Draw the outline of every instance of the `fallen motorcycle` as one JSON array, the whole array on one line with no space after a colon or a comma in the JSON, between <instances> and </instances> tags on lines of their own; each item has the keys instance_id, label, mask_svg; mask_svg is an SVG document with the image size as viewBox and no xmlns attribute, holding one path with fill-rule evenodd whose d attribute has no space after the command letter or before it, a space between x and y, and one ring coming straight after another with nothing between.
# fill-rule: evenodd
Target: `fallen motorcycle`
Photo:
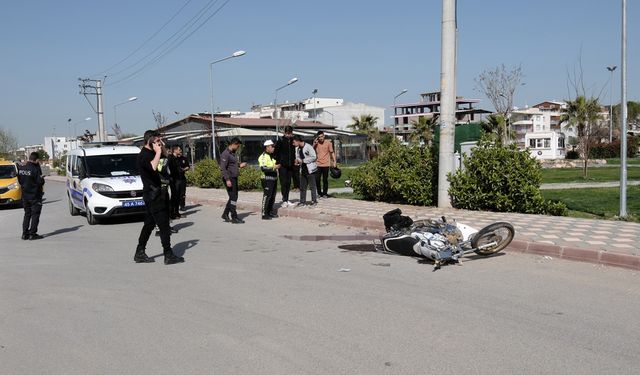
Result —
<instances>
[{"instance_id":1,"label":"fallen motorcycle","mask_svg":"<svg viewBox=\"0 0 640 375\"><path fill-rule=\"evenodd\" d=\"M399 208L386 213L383 217L387 232L381 239L382 251L411 256L422 256L434 261L434 271L449 262L457 262L461 257L472 252L482 256L487 256L495 254L507 247L514 238L515 231L513 226L506 222L496 222L478 230L467 225L453 221L448 221L444 216L437 220L432 219L415 221L408 217L403 215Z\"/></svg>"}]
</instances>

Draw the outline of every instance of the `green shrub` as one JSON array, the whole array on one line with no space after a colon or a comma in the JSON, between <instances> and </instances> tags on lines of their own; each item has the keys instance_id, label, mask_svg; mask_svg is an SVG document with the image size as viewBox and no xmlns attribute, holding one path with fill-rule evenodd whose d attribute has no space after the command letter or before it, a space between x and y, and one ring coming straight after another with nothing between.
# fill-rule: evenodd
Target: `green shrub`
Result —
<instances>
[{"instance_id":1,"label":"green shrub","mask_svg":"<svg viewBox=\"0 0 640 375\"><path fill-rule=\"evenodd\" d=\"M195 163L194 167L186 175L188 184L203 188L222 188L222 178L218 163L214 160L207 158Z\"/></svg>"},{"instance_id":2,"label":"green shrub","mask_svg":"<svg viewBox=\"0 0 640 375\"><path fill-rule=\"evenodd\" d=\"M487 138L483 138L470 156L464 159L464 168L449 176L450 186L449 193L454 207L463 209L540 214L566 214L567 210L563 203L545 201L539 189L542 180L540 164L526 151L520 151L515 143L508 146L495 145Z\"/></svg>"},{"instance_id":3,"label":"green shrub","mask_svg":"<svg viewBox=\"0 0 640 375\"><path fill-rule=\"evenodd\" d=\"M395 141L390 143L378 157L367 162L355 169L351 176L354 192L367 200L420 205L431 205L434 201L434 191L433 184L435 163L429 148L403 146Z\"/></svg>"},{"instance_id":4,"label":"green shrub","mask_svg":"<svg viewBox=\"0 0 640 375\"><path fill-rule=\"evenodd\" d=\"M241 168L238 180L238 185L239 190L247 191L256 189L260 187L260 183L262 172L256 168L250 166L244 167L246 168Z\"/></svg>"},{"instance_id":5,"label":"green shrub","mask_svg":"<svg viewBox=\"0 0 640 375\"><path fill-rule=\"evenodd\" d=\"M580 158L580 153L574 150L571 150L567 152L565 156L565 159L575 160Z\"/></svg>"},{"instance_id":6,"label":"green shrub","mask_svg":"<svg viewBox=\"0 0 640 375\"><path fill-rule=\"evenodd\" d=\"M608 143L604 143L596 144L591 147L589 151L589 159L599 159L620 158L621 144L620 140L618 140ZM627 140L627 157L633 157L637 154L638 137L629 137Z\"/></svg>"}]
</instances>

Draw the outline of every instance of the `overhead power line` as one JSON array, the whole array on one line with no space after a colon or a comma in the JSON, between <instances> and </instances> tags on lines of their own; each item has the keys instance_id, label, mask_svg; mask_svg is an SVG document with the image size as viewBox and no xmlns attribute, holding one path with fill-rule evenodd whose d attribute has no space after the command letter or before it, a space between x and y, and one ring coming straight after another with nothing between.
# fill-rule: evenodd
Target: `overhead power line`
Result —
<instances>
[{"instance_id":1,"label":"overhead power line","mask_svg":"<svg viewBox=\"0 0 640 375\"><path fill-rule=\"evenodd\" d=\"M125 57L116 63L104 70L90 76L101 76L110 71L124 62L134 55L143 48L156 36L170 23L181 13L192 0L187 0L164 24L149 37L145 40L135 49Z\"/></svg>"},{"instance_id":2,"label":"overhead power line","mask_svg":"<svg viewBox=\"0 0 640 375\"><path fill-rule=\"evenodd\" d=\"M176 31L170 36L160 43L154 49L137 60L114 73L108 74L110 78L117 77L127 73L127 75L110 83L109 86L116 85L132 79L160 61L165 56L177 48L202 27L225 7L231 0L224 1L222 5L211 11L220 0L209 0L202 8ZM192 0L188 0L170 19L133 51L124 58L103 72L107 72L122 64L136 54L162 31L168 24L172 22L175 18Z\"/></svg>"}]
</instances>

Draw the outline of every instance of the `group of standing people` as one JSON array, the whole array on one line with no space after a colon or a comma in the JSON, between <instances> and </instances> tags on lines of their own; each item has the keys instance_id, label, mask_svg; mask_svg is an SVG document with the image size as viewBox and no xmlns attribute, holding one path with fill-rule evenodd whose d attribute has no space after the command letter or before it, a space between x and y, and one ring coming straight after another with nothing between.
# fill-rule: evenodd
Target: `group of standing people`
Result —
<instances>
[{"instance_id":1,"label":"group of standing people","mask_svg":"<svg viewBox=\"0 0 640 375\"><path fill-rule=\"evenodd\" d=\"M316 206L319 198L328 198L328 182L329 168L337 166L333 144L327 139L322 131L318 131L312 145L308 143L300 136L293 134L292 126L286 126L282 137L275 144L272 140L268 140L263 143L264 151L258 158L258 163L262 174L261 182L263 190L262 211L262 220L269 220L279 217L274 209L278 179L280 183L282 198L281 207L291 207ZM246 163L240 163L235 153L242 143L238 138L233 138L220 157L220 167L223 181L227 189L229 198L222 216L223 221L240 224L245 222L238 217L236 209L238 196L237 178L240 168L246 167ZM292 203L289 199L292 181L299 183L300 197L298 204ZM311 189L311 203L307 202L307 188Z\"/></svg>"}]
</instances>

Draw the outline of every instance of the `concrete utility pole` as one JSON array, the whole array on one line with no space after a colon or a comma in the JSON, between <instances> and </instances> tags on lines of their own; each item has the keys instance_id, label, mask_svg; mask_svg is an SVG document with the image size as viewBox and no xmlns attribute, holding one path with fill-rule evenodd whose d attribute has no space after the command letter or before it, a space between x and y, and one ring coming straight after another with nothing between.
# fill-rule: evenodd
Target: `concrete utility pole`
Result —
<instances>
[{"instance_id":1,"label":"concrete utility pole","mask_svg":"<svg viewBox=\"0 0 640 375\"><path fill-rule=\"evenodd\" d=\"M439 169L438 176L438 207L443 208L451 207L451 203L448 191L450 185L447 179L447 174L454 172L454 161L455 119L456 98L455 89L456 67L456 0L442 0L441 52L440 111Z\"/></svg>"},{"instance_id":2,"label":"concrete utility pole","mask_svg":"<svg viewBox=\"0 0 640 375\"><path fill-rule=\"evenodd\" d=\"M105 130L104 111L102 91L102 80L84 79L79 78L78 80L83 83L79 85L80 89L80 94L84 95L87 100L94 111L98 117L98 130L97 134L99 142L103 142L107 140L107 136ZM94 107L87 97L87 95L96 95L97 99L97 107ZM95 86L91 84L92 82Z\"/></svg>"},{"instance_id":3,"label":"concrete utility pole","mask_svg":"<svg viewBox=\"0 0 640 375\"><path fill-rule=\"evenodd\" d=\"M626 12L627 8L626 4L626 0L622 0L622 36L621 40L622 44L621 49L622 50L621 57L621 144L620 183L620 208L619 217L627 217L627 154L627 104L626 81L626 46L627 42L626 33Z\"/></svg>"}]
</instances>

